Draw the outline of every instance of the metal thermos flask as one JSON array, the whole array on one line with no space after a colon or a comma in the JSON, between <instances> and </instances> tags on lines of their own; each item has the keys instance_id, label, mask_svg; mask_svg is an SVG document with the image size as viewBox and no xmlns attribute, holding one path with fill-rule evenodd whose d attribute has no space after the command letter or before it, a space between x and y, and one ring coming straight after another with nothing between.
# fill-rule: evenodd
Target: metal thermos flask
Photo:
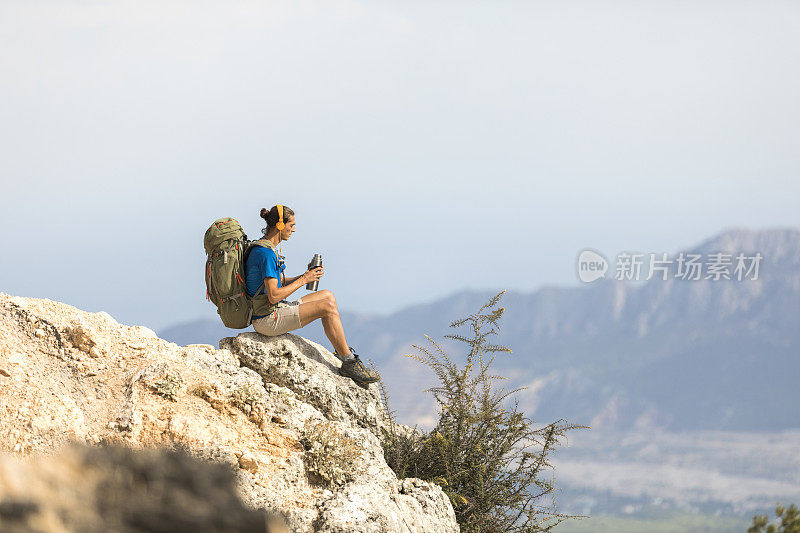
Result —
<instances>
[{"instance_id":1,"label":"metal thermos flask","mask_svg":"<svg viewBox=\"0 0 800 533\"><path fill-rule=\"evenodd\" d=\"M311 262L310 270L312 270L317 267L322 266L322 258L320 254L315 254ZM318 287L319 280L315 280L306 284L306 289L310 291L316 291Z\"/></svg>"}]
</instances>

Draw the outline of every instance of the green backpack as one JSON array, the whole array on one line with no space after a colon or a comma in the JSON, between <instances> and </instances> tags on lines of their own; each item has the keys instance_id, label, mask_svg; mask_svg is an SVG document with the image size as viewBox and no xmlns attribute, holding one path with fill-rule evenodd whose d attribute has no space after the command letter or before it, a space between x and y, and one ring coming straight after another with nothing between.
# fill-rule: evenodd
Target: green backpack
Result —
<instances>
[{"instance_id":1,"label":"green backpack","mask_svg":"<svg viewBox=\"0 0 800 533\"><path fill-rule=\"evenodd\" d=\"M238 221L232 218L223 218L214 222L205 233L204 246L207 256L205 275L207 290L206 296L218 309L218 313L226 327L237 329L247 328L251 323L253 315L269 315L278 305L271 305L266 295L263 281L252 298L246 293L245 270L245 261L253 246L271 247L272 243L267 241L248 241L247 237Z\"/></svg>"}]
</instances>

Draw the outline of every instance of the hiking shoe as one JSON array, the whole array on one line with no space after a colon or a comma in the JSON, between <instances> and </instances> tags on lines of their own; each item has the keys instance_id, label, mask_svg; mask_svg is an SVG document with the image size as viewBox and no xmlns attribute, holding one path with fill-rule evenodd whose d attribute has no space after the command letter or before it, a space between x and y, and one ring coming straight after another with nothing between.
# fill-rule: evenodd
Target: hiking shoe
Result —
<instances>
[{"instance_id":1,"label":"hiking shoe","mask_svg":"<svg viewBox=\"0 0 800 533\"><path fill-rule=\"evenodd\" d=\"M339 371L340 375L346 376L362 384L369 384L380 380L380 377L368 369L360 360L358 355L351 346L349 347L353 356L353 359L349 361L343 361Z\"/></svg>"}]
</instances>

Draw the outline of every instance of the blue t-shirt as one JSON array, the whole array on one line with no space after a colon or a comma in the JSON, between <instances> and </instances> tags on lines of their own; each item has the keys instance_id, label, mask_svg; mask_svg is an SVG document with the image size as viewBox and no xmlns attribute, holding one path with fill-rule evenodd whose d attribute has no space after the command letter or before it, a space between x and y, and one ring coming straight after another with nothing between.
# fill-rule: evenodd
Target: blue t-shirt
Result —
<instances>
[{"instance_id":1,"label":"blue t-shirt","mask_svg":"<svg viewBox=\"0 0 800 533\"><path fill-rule=\"evenodd\" d=\"M272 249L259 246L254 246L248 256L245 264L246 284L246 291L249 296L253 297L265 278L277 278L277 287L281 287L281 275L285 268L285 264L281 263L279 268L277 253ZM266 315L253 316L253 319L261 318ZM262 291L266 295L266 286Z\"/></svg>"}]
</instances>

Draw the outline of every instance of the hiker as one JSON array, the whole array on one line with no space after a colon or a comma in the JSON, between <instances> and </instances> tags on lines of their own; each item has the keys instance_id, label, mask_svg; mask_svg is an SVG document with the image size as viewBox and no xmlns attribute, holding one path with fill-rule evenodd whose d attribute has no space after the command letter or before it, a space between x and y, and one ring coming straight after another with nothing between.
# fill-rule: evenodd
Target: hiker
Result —
<instances>
[{"instance_id":1,"label":"hiker","mask_svg":"<svg viewBox=\"0 0 800 533\"><path fill-rule=\"evenodd\" d=\"M270 209L262 208L260 214L267 224L264 235L250 251L245 261L246 285L247 294L253 298L265 291L269 307L266 314L252 316L255 331L263 335L274 336L301 328L317 319L321 319L325 333L335 349L334 355L343 361L339 373L367 385L380 379L362 363L352 347L347 345L335 297L331 291L323 290L312 292L295 301L285 300L294 292L308 283L320 279L324 272L323 266L310 269L298 276L286 277L283 273L285 268L284 259L277 247L294 233L296 217L290 208L278 204Z\"/></svg>"}]
</instances>

